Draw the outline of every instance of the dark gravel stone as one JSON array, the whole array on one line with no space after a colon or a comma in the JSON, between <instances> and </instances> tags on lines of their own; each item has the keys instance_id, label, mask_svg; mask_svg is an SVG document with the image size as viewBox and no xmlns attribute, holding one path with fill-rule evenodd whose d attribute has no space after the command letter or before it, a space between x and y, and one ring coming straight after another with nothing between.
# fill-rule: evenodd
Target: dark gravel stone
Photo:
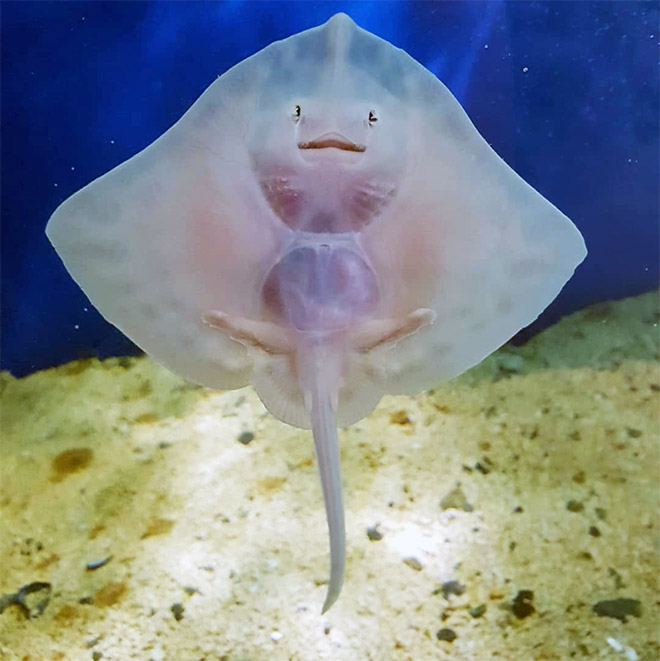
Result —
<instances>
[{"instance_id":1,"label":"dark gravel stone","mask_svg":"<svg viewBox=\"0 0 660 661\"><path fill-rule=\"evenodd\" d=\"M477 618L482 617L485 613L487 608L486 604L483 603L476 606L470 608L468 612L473 618Z\"/></svg>"},{"instance_id":2,"label":"dark gravel stone","mask_svg":"<svg viewBox=\"0 0 660 661\"><path fill-rule=\"evenodd\" d=\"M451 643L457 638L457 634L453 630L449 628L441 628L436 633L436 639L444 641Z\"/></svg>"},{"instance_id":3,"label":"dark gravel stone","mask_svg":"<svg viewBox=\"0 0 660 661\"><path fill-rule=\"evenodd\" d=\"M238 440L241 444L246 445L250 443L254 438L255 436L253 432L249 431L245 431L239 435Z\"/></svg>"},{"instance_id":4,"label":"dark gravel stone","mask_svg":"<svg viewBox=\"0 0 660 661\"><path fill-rule=\"evenodd\" d=\"M50 583L37 581L24 585L15 593L2 595L0 598L0 614L10 605L16 605L20 607L28 619L33 619L41 616L48 605L52 591L52 587Z\"/></svg>"},{"instance_id":5,"label":"dark gravel stone","mask_svg":"<svg viewBox=\"0 0 660 661\"><path fill-rule=\"evenodd\" d=\"M641 603L639 600L630 598L618 598L610 600L602 600L594 604L592 608L594 613L601 617L608 617L620 620L625 623L628 616L641 617Z\"/></svg>"},{"instance_id":6,"label":"dark gravel stone","mask_svg":"<svg viewBox=\"0 0 660 661\"><path fill-rule=\"evenodd\" d=\"M512 611L516 618L523 619L531 615L536 611L532 603L533 601L533 591L529 590L520 590L512 602Z\"/></svg>"},{"instance_id":7,"label":"dark gravel stone","mask_svg":"<svg viewBox=\"0 0 660 661\"><path fill-rule=\"evenodd\" d=\"M441 588L443 597L447 598L450 594L458 596L464 594L465 590L465 586L461 584L455 580L451 580L443 583Z\"/></svg>"},{"instance_id":8,"label":"dark gravel stone","mask_svg":"<svg viewBox=\"0 0 660 661\"><path fill-rule=\"evenodd\" d=\"M383 534L378 530L378 525L374 526L370 527L366 530L369 541L379 541L383 538Z\"/></svg>"},{"instance_id":9,"label":"dark gravel stone","mask_svg":"<svg viewBox=\"0 0 660 661\"><path fill-rule=\"evenodd\" d=\"M566 509L571 512L580 512L584 510L584 506L581 502L574 500L569 500L566 504Z\"/></svg>"},{"instance_id":10,"label":"dark gravel stone","mask_svg":"<svg viewBox=\"0 0 660 661\"><path fill-rule=\"evenodd\" d=\"M421 571L424 567L417 557L409 557L402 560L406 565L417 571Z\"/></svg>"},{"instance_id":11,"label":"dark gravel stone","mask_svg":"<svg viewBox=\"0 0 660 661\"><path fill-rule=\"evenodd\" d=\"M179 601L171 605L170 609L176 621L181 621L184 616L184 607Z\"/></svg>"}]
</instances>

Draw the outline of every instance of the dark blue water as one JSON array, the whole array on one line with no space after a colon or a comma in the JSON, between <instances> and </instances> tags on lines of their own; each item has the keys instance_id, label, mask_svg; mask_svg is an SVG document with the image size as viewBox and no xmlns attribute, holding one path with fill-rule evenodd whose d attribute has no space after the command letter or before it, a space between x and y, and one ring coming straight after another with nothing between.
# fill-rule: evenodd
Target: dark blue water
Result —
<instances>
[{"instance_id":1,"label":"dark blue water","mask_svg":"<svg viewBox=\"0 0 660 661\"><path fill-rule=\"evenodd\" d=\"M246 2L236 0L214 3L178 2L2 2L2 263L2 367L20 375L82 356L124 354L136 349L100 317L68 275L42 232L51 213L63 199L149 144L177 120L219 73L271 42L323 22L338 10L348 12L358 24L406 50L442 79L462 103L479 129L504 159L573 220L584 234L590 254L560 296L532 328L539 329L566 313L593 302L636 294L658 286L658 153L658 3L645 2Z\"/></svg>"}]
</instances>

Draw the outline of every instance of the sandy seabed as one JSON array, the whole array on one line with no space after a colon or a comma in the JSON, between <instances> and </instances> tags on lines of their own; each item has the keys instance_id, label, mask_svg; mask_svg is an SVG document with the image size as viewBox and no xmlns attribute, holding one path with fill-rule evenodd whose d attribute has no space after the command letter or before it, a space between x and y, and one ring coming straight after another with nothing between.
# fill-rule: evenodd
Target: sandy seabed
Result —
<instances>
[{"instance_id":1,"label":"sandy seabed","mask_svg":"<svg viewBox=\"0 0 660 661\"><path fill-rule=\"evenodd\" d=\"M516 660L592 658L628 661L659 659L660 368L657 291L636 298L593 306L566 318L519 349L507 346L458 379L416 397L385 397L372 415L340 433L347 523L347 576L340 600L326 615L320 615L328 574L327 530L310 433L287 426L267 414L251 388L221 393L190 385L146 358L78 361L20 379L2 374L0 496L0 660L332 661Z\"/></svg>"}]
</instances>

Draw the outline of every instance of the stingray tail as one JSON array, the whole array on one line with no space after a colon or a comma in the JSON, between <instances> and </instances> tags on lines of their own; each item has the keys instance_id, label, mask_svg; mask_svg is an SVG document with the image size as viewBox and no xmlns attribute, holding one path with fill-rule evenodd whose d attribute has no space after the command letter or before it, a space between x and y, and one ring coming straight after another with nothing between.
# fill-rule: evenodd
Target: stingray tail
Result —
<instances>
[{"instance_id":1,"label":"stingray tail","mask_svg":"<svg viewBox=\"0 0 660 661\"><path fill-rule=\"evenodd\" d=\"M306 405L311 418L317 462L324 500L329 531L330 549L330 575L327 595L322 608L323 614L337 601L343 583L345 567L345 528L340 463L340 455L336 424L336 414L339 380L334 376L338 374L336 358L333 351L323 347L314 347L304 358L306 364L304 386Z\"/></svg>"}]
</instances>

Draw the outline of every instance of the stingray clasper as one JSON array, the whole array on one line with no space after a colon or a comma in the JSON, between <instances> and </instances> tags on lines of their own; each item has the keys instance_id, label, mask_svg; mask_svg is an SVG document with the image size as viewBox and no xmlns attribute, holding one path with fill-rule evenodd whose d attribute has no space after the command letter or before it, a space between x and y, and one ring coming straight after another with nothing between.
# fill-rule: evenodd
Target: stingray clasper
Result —
<instances>
[{"instance_id":1,"label":"stingray clasper","mask_svg":"<svg viewBox=\"0 0 660 661\"><path fill-rule=\"evenodd\" d=\"M473 366L528 324L552 301L587 253L581 235L571 221L509 168L486 143L445 85L409 55L356 25L346 14L337 14L324 24L272 44L229 70L214 82L176 124L150 146L66 200L51 217L46 232L69 272L102 314L156 360L194 382L221 390L252 384L271 413L290 425L312 428L330 535L330 577L324 612L337 600L344 576L344 522L337 430L367 415L384 394L414 394Z\"/></svg>"}]
</instances>

